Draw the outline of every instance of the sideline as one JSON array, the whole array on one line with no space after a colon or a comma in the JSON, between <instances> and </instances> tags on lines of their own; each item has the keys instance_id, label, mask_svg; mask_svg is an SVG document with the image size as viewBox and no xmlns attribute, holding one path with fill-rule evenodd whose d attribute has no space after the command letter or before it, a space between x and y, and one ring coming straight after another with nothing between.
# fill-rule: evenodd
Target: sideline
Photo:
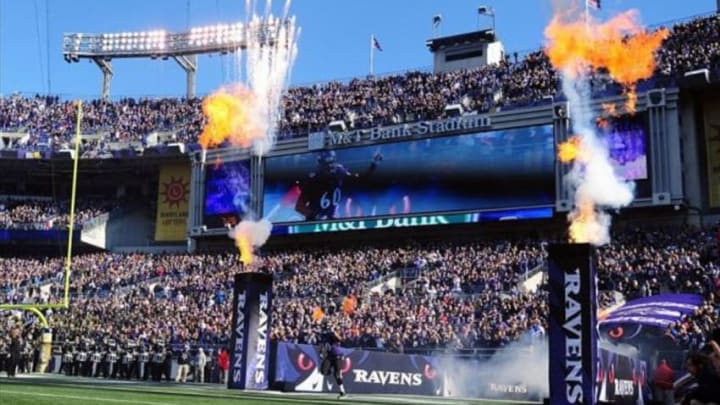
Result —
<instances>
[{"instance_id":1,"label":"sideline","mask_svg":"<svg viewBox=\"0 0 720 405\"><path fill-rule=\"evenodd\" d=\"M2 389L0 392L9 394L18 395L41 397L58 398L78 400L84 400L101 402L124 403L131 404L154 405L175 405L174 403L166 402L154 402L138 400L117 399L107 398L100 398L89 396L85 396L67 395L43 393L20 391Z\"/></svg>"}]
</instances>

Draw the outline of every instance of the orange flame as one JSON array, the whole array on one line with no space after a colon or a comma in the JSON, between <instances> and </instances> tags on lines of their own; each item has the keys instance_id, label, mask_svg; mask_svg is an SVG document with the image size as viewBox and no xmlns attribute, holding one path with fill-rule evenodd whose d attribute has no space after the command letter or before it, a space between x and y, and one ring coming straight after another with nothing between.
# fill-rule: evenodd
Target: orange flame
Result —
<instances>
[{"instance_id":1,"label":"orange flame","mask_svg":"<svg viewBox=\"0 0 720 405\"><path fill-rule=\"evenodd\" d=\"M545 34L549 41L546 51L552 65L567 72L574 77L588 68L607 70L611 78L623 86L627 99L624 107L628 113L635 113L637 98L635 87L637 81L652 76L656 65L654 54L669 34L668 30L663 28L653 32L645 32L637 21L637 11L630 10L615 17L603 24L589 19L587 26L584 21L564 22L561 15L556 15L546 29Z\"/></svg>"},{"instance_id":2,"label":"orange flame","mask_svg":"<svg viewBox=\"0 0 720 405\"><path fill-rule=\"evenodd\" d=\"M593 202L584 199L577 202L575 211L571 215L571 221L569 229L569 234L570 242L575 243L585 243L589 242L594 231L593 227L597 222L597 214Z\"/></svg>"},{"instance_id":3,"label":"orange flame","mask_svg":"<svg viewBox=\"0 0 720 405\"><path fill-rule=\"evenodd\" d=\"M590 19L586 25L585 21L564 22L564 15L555 15L546 29L545 34L549 41L546 51L552 65L574 75L581 73L585 68L590 67L595 69L606 68L613 79L617 82L627 86L652 75L655 68L654 53L660 46L669 33L666 28L650 33L643 30L637 20L637 10L630 10L617 16L602 24Z\"/></svg>"},{"instance_id":4,"label":"orange flame","mask_svg":"<svg viewBox=\"0 0 720 405\"><path fill-rule=\"evenodd\" d=\"M545 30L545 35L548 41L545 51L552 65L572 78L587 74L592 70L606 72L613 80L621 85L626 96L624 108L627 112L634 113L637 101L636 82L652 75L656 67L655 53L669 34L668 29L661 29L654 32L647 32L639 25L637 11L631 10L614 17L603 24L591 19L572 21L569 13L557 13ZM598 227L603 225L595 208L593 200L576 192L576 208L570 215L570 241L581 243L597 240ZM565 163L573 161L587 162L591 152L583 147L582 139L575 137L558 146L558 158ZM602 105L605 116L613 116L617 114L616 105ZM600 116L597 121L598 125L604 126L608 124L607 119Z\"/></svg>"},{"instance_id":5,"label":"orange flame","mask_svg":"<svg viewBox=\"0 0 720 405\"><path fill-rule=\"evenodd\" d=\"M251 91L239 85L228 88L222 88L209 96L203 101L202 110L208 122L198 140L203 149L219 145L228 140L234 145L245 147L251 146L253 140L263 137L262 132L254 120L257 118L254 112L256 97Z\"/></svg>"},{"instance_id":6,"label":"orange flame","mask_svg":"<svg viewBox=\"0 0 720 405\"><path fill-rule=\"evenodd\" d=\"M576 135L571 137L565 142L558 145L558 157L560 161L564 163L568 163L580 158L582 152L581 147L581 143L582 139Z\"/></svg>"},{"instance_id":7,"label":"orange flame","mask_svg":"<svg viewBox=\"0 0 720 405\"><path fill-rule=\"evenodd\" d=\"M253 250L248 236L244 234L238 233L235 238L236 245L240 252L240 261L244 264L242 265L248 266L252 264L254 260Z\"/></svg>"},{"instance_id":8,"label":"orange flame","mask_svg":"<svg viewBox=\"0 0 720 405\"><path fill-rule=\"evenodd\" d=\"M626 87L626 94L627 98L624 107L627 112L633 114L636 112L636 106L638 97L636 91L634 84Z\"/></svg>"}]
</instances>

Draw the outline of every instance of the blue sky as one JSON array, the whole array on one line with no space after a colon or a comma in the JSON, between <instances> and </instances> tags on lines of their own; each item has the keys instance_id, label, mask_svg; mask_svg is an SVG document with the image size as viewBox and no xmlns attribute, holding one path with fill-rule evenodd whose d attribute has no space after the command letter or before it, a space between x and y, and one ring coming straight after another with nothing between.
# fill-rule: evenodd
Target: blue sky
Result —
<instances>
[{"instance_id":1,"label":"blue sky","mask_svg":"<svg viewBox=\"0 0 720 405\"><path fill-rule=\"evenodd\" d=\"M372 32L376 35L385 51L376 53L375 73L385 73L431 67L431 57L424 41L432 36L431 19L434 14L443 14L441 34L446 35L478 29L477 6L488 5L496 10L496 29L508 53L538 48L542 43L543 28L552 15L553 5L566 0L295 0L291 9L302 29L298 57L292 77L293 85L364 76L368 73L369 41ZM61 51L62 34L66 32L96 33L159 29L178 31L190 27L244 20L245 0L0 0L0 95L17 91L59 94L68 97L94 98L99 96L101 75L95 65L87 61L71 64L64 62ZM112 96L176 96L184 94L184 72L172 61L134 59L113 61L115 73L111 90ZM629 8L639 8L644 23L651 25L715 10L717 0L602 0L603 8L599 16L604 17ZM197 82L197 94L206 94L232 78L232 58L217 56L200 58ZM488 17L479 20L480 28L489 28L491 21ZM283 3L275 0L274 9L279 10Z\"/></svg>"}]
</instances>

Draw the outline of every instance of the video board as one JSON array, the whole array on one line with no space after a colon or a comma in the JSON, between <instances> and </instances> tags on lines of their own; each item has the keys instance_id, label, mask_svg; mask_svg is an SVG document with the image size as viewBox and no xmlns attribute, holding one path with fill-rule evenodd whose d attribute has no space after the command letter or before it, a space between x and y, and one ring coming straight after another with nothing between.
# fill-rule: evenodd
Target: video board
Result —
<instances>
[{"instance_id":1,"label":"video board","mask_svg":"<svg viewBox=\"0 0 720 405\"><path fill-rule=\"evenodd\" d=\"M599 127L599 132L605 141L609 151L610 157L618 174L626 180L644 180L648 178L648 167L647 144L648 140L646 116L642 114L634 114L615 117L603 122Z\"/></svg>"},{"instance_id":2,"label":"video board","mask_svg":"<svg viewBox=\"0 0 720 405\"><path fill-rule=\"evenodd\" d=\"M263 216L276 223L288 223L388 216L397 216L439 212L459 212L553 205L555 192L554 175L555 149L552 125L546 125L424 139L265 158L263 205Z\"/></svg>"},{"instance_id":3,"label":"video board","mask_svg":"<svg viewBox=\"0 0 720 405\"><path fill-rule=\"evenodd\" d=\"M209 227L221 227L227 224L235 225L250 210L250 164L248 159L228 162L219 162L205 166L205 187L203 213L203 223Z\"/></svg>"}]
</instances>

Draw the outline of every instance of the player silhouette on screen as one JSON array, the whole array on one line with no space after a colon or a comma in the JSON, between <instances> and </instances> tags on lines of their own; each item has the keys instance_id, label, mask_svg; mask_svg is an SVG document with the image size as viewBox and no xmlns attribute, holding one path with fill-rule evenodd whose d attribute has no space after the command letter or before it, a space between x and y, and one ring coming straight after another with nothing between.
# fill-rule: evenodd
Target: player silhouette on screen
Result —
<instances>
[{"instance_id":1,"label":"player silhouette on screen","mask_svg":"<svg viewBox=\"0 0 720 405\"><path fill-rule=\"evenodd\" d=\"M323 151L317 157L317 170L309 173L305 179L297 182L301 192L294 209L304 216L307 221L334 219L338 208L344 197L345 188L348 182L363 177L357 173L352 173L341 164L337 162L335 151ZM384 158L378 150L374 155L366 175L374 173L378 163Z\"/></svg>"},{"instance_id":2,"label":"player silhouette on screen","mask_svg":"<svg viewBox=\"0 0 720 405\"><path fill-rule=\"evenodd\" d=\"M232 196L232 203L236 213L243 215L247 213L249 210L250 188L248 182L248 173L242 168L233 168L231 167L227 169L227 180L223 183L225 195Z\"/></svg>"}]
</instances>

